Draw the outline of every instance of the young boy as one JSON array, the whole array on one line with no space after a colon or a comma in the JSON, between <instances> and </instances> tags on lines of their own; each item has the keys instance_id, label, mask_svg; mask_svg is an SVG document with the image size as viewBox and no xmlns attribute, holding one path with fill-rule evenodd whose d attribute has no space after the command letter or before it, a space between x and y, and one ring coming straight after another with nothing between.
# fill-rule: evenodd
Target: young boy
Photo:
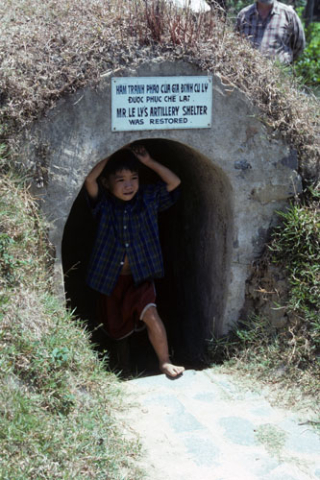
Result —
<instances>
[{"instance_id":1,"label":"young boy","mask_svg":"<svg viewBox=\"0 0 320 480\"><path fill-rule=\"evenodd\" d=\"M160 370L169 377L174 378L179 376L184 372L184 367L173 365L170 361L165 327L158 314L155 302L156 298L153 280L164 275L157 219L158 212L167 209L176 202L180 179L170 170L153 159L144 147L136 144L120 150L108 158L101 161L94 167L85 180L85 186L93 206L93 214L99 221L97 234L89 266L87 282L90 287L100 292L98 309L100 318L109 336L117 340L122 339L146 325L149 339L158 357ZM140 186L138 173L139 161L157 173L161 180L157 184ZM98 176L103 188L99 189Z\"/></svg>"}]
</instances>

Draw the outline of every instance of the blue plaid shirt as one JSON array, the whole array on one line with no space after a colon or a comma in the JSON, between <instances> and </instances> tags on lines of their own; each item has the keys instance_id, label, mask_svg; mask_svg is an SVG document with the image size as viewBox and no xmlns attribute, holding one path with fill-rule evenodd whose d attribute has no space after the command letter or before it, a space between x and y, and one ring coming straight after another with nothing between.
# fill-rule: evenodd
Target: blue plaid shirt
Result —
<instances>
[{"instance_id":1,"label":"blue plaid shirt","mask_svg":"<svg viewBox=\"0 0 320 480\"><path fill-rule=\"evenodd\" d=\"M123 265L125 255L127 255L135 285L145 280L163 277L164 271L162 253L160 243L157 217L159 212L168 209L178 200L179 187L168 193L166 183L161 181L156 184L150 185L141 185L133 200L127 202L120 200L106 192L100 192L98 200L92 211L94 216L98 219L98 228L88 270L87 281L88 285L95 290L107 295L111 294L115 286Z\"/></svg>"},{"instance_id":2,"label":"blue plaid shirt","mask_svg":"<svg viewBox=\"0 0 320 480\"><path fill-rule=\"evenodd\" d=\"M236 25L236 29L242 34L248 38L254 47L261 51L265 55L278 58L283 64L289 64L299 56L305 47L305 37L302 24L298 16L292 7L275 0L271 10L266 19L261 18L258 11L256 2L242 9L237 16Z\"/></svg>"}]
</instances>

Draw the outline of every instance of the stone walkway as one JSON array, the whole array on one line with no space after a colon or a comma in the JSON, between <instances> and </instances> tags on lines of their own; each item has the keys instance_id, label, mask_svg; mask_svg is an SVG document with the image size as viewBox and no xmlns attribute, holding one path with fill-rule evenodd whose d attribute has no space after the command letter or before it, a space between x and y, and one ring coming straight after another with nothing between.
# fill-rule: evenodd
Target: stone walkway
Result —
<instances>
[{"instance_id":1,"label":"stone walkway","mask_svg":"<svg viewBox=\"0 0 320 480\"><path fill-rule=\"evenodd\" d=\"M151 480L300 480L320 479L320 436L311 428L310 417L302 419L296 413L271 406L261 392L257 393L241 389L229 376L215 373L211 370L200 371L188 370L179 380L171 381L162 375L136 379L123 383L129 404L125 411L124 424L130 425L126 432L128 436L140 439L145 454L142 459L142 466Z\"/></svg>"}]
</instances>

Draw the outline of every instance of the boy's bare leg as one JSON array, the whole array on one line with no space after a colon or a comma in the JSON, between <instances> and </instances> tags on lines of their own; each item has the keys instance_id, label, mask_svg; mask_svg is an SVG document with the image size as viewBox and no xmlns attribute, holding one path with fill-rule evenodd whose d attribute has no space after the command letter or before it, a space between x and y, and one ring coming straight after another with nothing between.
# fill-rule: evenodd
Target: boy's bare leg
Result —
<instances>
[{"instance_id":1,"label":"boy's bare leg","mask_svg":"<svg viewBox=\"0 0 320 480\"><path fill-rule=\"evenodd\" d=\"M160 370L168 376L174 378L182 374L185 369L181 366L176 366L171 363L169 355L167 337L165 328L161 319L157 311L156 307L150 306L146 311L143 317L143 320L147 327L149 339L158 357Z\"/></svg>"}]
</instances>

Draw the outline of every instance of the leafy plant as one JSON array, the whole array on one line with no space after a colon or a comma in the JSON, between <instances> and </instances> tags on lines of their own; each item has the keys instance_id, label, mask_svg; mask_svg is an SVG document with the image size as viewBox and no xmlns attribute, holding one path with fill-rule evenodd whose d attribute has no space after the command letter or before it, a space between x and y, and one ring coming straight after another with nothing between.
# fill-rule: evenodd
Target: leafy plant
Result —
<instances>
[{"instance_id":1,"label":"leafy plant","mask_svg":"<svg viewBox=\"0 0 320 480\"><path fill-rule=\"evenodd\" d=\"M317 324L319 322L320 304L320 211L317 199L315 203L310 205L293 205L285 212L279 212L279 216L282 218L283 222L275 231L273 237L273 242L270 248L273 253L273 261L283 263L288 272L291 285L291 298L289 308L293 311L303 313L306 318ZM313 196L318 196L314 191Z\"/></svg>"},{"instance_id":2,"label":"leafy plant","mask_svg":"<svg viewBox=\"0 0 320 480\"><path fill-rule=\"evenodd\" d=\"M254 315L250 315L246 320L242 320L228 335L219 339L215 339L209 342L209 350L211 358L217 363L227 360L233 360L241 358L244 362L258 362L261 366L270 368L275 365L276 359L272 352L279 347L278 333L276 329L267 318Z\"/></svg>"},{"instance_id":3,"label":"leafy plant","mask_svg":"<svg viewBox=\"0 0 320 480\"><path fill-rule=\"evenodd\" d=\"M303 53L296 63L295 66L296 73L301 83L307 86L320 87L320 64L319 60L320 44L320 23L312 23L305 29L306 39L307 44L305 49Z\"/></svg>"}]
</instances>

